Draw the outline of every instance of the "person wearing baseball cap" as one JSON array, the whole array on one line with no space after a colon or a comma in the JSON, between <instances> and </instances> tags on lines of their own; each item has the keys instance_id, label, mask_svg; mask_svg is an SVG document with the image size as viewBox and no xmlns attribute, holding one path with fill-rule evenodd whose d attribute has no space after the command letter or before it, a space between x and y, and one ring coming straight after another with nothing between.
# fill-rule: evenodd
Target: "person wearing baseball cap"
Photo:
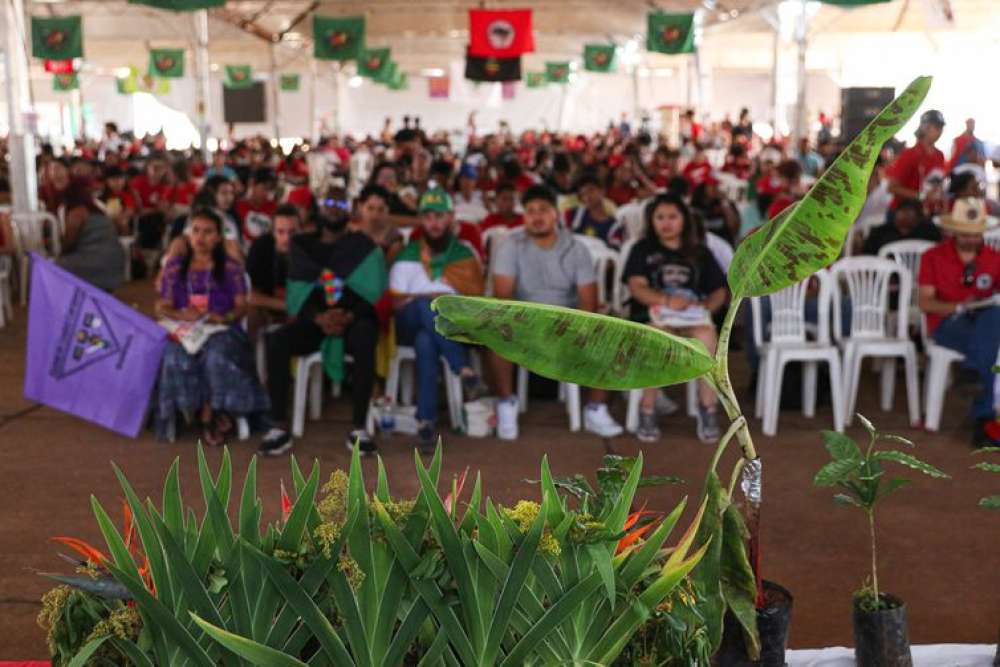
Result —
<instances>
[{"instance_id":1,"label":"person wearing baseball cap","mask_svg":"<svg viewBox=\"0 0 1000 667\"><path fill-rule=\"evenodd\" d=\"M455 235L453 203L449 194L441 188L432 188L423 194L418 205L420 224L423 234L409 243L399 254L390 271L389 284L395 315L397 341L401 345L412 346L416 353L418 447L423 454L432 454L437 440L438 388L441 372L440 359L444 359L451 371L462 379L463 400L475 400L486 393L485 386L470 365L469 354L465 346L442 336L435 328L436 315L431 308L431 302L438 296L452 294L482 296L485 288L482 266L475 251Z\"/></svg>"},{"instance_id":2,"label":"person wearing baseball cap","mask_svg":"<svg viewBox=\"0 0 1000 667\"><path fill-rule=\"evenodd\" d=\"M984 243L983 236L987 228L986 202L977 198L959 198L955 203L952 211L941 218L942 229L953 236L923 253L921 260L918 281L919 307L925 313L928 333L938 345L954 350L964 355L963 365L965 376L982 387L973 404L972 415L975 419L974 446L990 443L985 426L996 420L993 367L1000 347L1000 308L993 299L1000 288L1000 254Z\"/></svg>"},{"instance_id":3,"label":"person wearing baseball cap","mask_svg":"<svg viewBox=\"0 0 1000 667\"><path fill-rule=\"evenodd\" d=\"M925 179L936 171L945 174L945 159L943 153L934 146L941 136L945 125L944 115L939 110L930 110L921 115L919 127L916 132L917 141L915 145L902 151L889 168L887 173L889 184L889 191L894 197L889 209L893 211L900 200L914 198L919 199Z\"/></svg>"}]
</instances>

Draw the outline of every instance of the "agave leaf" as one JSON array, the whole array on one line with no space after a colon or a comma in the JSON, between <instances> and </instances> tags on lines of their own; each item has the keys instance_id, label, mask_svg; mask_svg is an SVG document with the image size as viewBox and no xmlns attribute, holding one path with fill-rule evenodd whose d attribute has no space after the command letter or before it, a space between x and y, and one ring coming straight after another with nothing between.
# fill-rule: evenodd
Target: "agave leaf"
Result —
<instances>
[{"instance_id":1,"label":"agave leaf","mask_svg":"<svg viewBox=\"0 0 1000 667\"><path fill-rule=\"evenodd\" d=\"M214 640L227 649L253 664L258 665L268 665L272 667L307 667L307 665L296 658L277 650L251 640L244 638L212 625L191 612L191 617L200 628Z\"/></svg>"},{"instance_id":2,"label":"agave leaf","mask_svg":"<svg viewBox=\"0 0 1000 667\"><path fill-rule=\"evenodd\" d=\"M848 231L860 212L866 198L869 175L882 146L899 131L921 104L931 85L931 77L918 77L858 135L816 182L802 200L743 240L737 248L727 277L735 299L770 294L797 283L835 260L839 255Z\"/></svg>"},{"instance_id":3,"label":"agave leaf","mask_svg":"<svg viewBox=\"0 0 1000 667\"><path fill-rule=\"evenodd\" d=\"M88 664L91 657L109 637L105 636L90 641L84 646L81 649L68 664L68 667L83 667Z\"/></svg>"},{"instance_id":4,"label":"agave leaf","mask_svg":"<svg viewBox=\"0 0 1000 667\"><path fill-rule=\"evenodd\" d=\"M645 325L577 310L540 304L477 297L443 296L434 300L432 307L439 313L435 324L441 334L455 340L485 345L501 356L542 376L583 386L615 390L624 390L681 383L701 376L713 369L714 361L700 342L671 335Z\"/></svg>"}]
</instances>

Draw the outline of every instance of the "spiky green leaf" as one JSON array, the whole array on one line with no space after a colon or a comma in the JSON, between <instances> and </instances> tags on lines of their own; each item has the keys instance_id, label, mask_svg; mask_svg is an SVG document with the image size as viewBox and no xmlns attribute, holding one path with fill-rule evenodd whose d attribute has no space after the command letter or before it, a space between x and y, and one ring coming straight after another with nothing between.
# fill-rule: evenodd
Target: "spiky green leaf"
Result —
<instances>
[{"instance_id":1,"label":"spiky green leaf","mask_svg":"<svg viewBox=\"0 0 1000 667\"><path fill-rule=\"evenodd\" d=\"M876 460L895 462L920 472L933 478L950 478L947 474L935 467L907 453L895 450L877 451L873 456Z\"/></svg>"}]
</instances>

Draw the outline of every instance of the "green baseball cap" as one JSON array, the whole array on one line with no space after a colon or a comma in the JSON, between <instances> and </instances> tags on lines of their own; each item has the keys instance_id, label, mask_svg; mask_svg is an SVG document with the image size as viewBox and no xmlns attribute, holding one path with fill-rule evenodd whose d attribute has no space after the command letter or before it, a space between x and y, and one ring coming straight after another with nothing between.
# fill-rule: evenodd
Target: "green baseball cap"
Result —
<instances>
[{"instance_id":1,"label":"green baseball cap","mask_svg":"<svg viewBox=\"0 0 1000 667\"><path fill-rule=\"evenodd\" d=\"M446 191L440 188L433 188L424 193L419 202L418 211L421 213L430 211L437 212L451 212L454 210L452 198Z\"/></svg>"}]
</instances>

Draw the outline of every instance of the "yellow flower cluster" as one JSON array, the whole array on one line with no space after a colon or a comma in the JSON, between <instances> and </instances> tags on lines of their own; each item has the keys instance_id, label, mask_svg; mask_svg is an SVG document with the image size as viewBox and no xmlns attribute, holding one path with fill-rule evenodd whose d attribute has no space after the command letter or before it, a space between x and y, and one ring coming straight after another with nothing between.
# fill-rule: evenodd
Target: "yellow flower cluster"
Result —
<instances>
[{"instance_id":1,"label":"yellow flower cluster","mask_svg":"<svg viewBox=\"0 0 1000 667\"><path fill-rule=\"evenodd\" d=\"M386 511L396 525L402 525L407 520L415 505L415 500L390 500L382 504Z\"/></svg>"},{"instance_id":2,"label":"yellow flower cluster","mask_svg":"<svg viewBox=\"0 0 1000 667\"><path fill-rule=\"evenodd\" d=\"M336 470L331 475L329 480L321 489L324 496L317 506L320 515L323 521L315 530L314 535L322 550L325 557L332 558L331 548L340 536L340 532L348 516L348 496L349 480L347 475L341 470Z\"/></svg>"},{"instance_id":3,"label":"yellow flower cluster","mask_svg":"<svg viewBox=\"0 0 1000 667\"><path fill-rule=\"evenodd\" d=\"M41 599L42 609L37 618L37 623L39 627L46 631L50 654L55 654L56 650L54 638L54 630L62 614L67 601L73 590L68 586L60 585L46 592Z\"/></svg>"},{"instance_id":4,"label":"yellow flower cluster","mask_svg":"<svg viewBox=\"0 0 1000 667\"><path fill-rule=\"evenodd\" d=\"M90 635L84 643L103 636L111 636L134 641L138 639L142 626L142 620L137 610L133 607L124 605L113 612L108 618L97 623Z\"/></svg>"},{"instance_id":5,"label":"yellow flower cluster","mask_svg":"<svg viewBox=\"0 0 1000 667\"><path fill-rule=\"evenodd\" d=\"M519 530L523 533L527 533L538 516L541 509L540 504L530 501L520 500L513 509L507 507L503 510L508 517L517 524ZM539 544L539 551L544 554L553 557L559 556L561 552L561 547L558 541L547 526L543 531Z\"/></svg>"},{"instance_id":6,"label":"yellow flower cluster","mask_svg":"<svg viewBox=\"0 0 1000 667\"><path fill-rule=\"evenodd\" d=\"M338 569L344 574L347 579L349 584L354 591L357 591L365 580L365 574L361 569L358 563L348 554L344 552L341 556L338 562Z\"/></svg>"}]
</instances>

